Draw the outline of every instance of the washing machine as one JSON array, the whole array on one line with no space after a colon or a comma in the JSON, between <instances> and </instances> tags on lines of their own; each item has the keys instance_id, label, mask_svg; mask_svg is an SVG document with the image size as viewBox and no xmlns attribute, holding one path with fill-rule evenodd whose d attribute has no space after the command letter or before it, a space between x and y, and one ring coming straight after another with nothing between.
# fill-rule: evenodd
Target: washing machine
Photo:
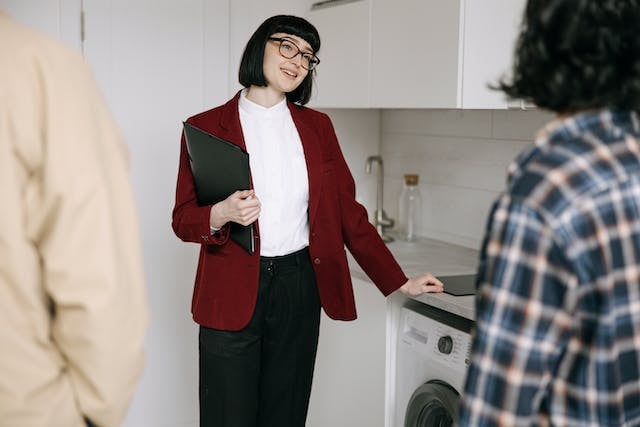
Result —
<instances>
[{"instance_id":1,"label":"washing machine","mask_svg":"<svg viewBox=\"0 0 640 427\"><path fill-rule=\"evenodd\" d=\"M463 388L470 357L472 320L451 313L416 301L409 301L401 308L396 350L394 427L444 427L452 425L457 415L457 408Z\"/></svg>"}]
</instances>

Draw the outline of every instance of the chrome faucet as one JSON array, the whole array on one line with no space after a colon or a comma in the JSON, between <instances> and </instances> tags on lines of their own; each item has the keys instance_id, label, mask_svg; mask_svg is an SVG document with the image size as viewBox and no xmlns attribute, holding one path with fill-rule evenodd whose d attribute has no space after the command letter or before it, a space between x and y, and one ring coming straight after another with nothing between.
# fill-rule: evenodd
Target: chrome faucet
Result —
<instances>
[{"instance_id":1,"label":"chrome faucet","mask_svg":"<svg viewBox=\"0 0 640 427\"><path fill-rule=\"evenodd\" d=\"M385 234L385 230L393 227L394 223L393 219L388 218L383 209L383 162L382 157L378 155L370 156L366 159L365 170L367 174L371 173L373 163L378 163L377 174L377 186L376 209L374 213L374 225L379 234L385 242L389 242L393 241L393 238Z\"/></svg>"}]
</instances>

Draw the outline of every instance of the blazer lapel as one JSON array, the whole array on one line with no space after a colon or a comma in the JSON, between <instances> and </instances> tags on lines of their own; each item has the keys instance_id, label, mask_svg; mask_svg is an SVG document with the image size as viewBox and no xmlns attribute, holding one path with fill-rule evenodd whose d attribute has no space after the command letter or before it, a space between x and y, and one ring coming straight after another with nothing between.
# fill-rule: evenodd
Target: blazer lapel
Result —
<instances>
[{"instance_id":1,"label":"blazer lapel","mask_svg":"<svg viewBox=\"0 0 640 427\"><path fill-rule=\"evenodd\" d=\"M233 143L237 145L246 151L246 145L244 139L240 122L238 105L240 93L239 91L235 96L224 105L219 123L220 131L217 135L221 138Z\"/></svg>"},{"instance_id":2,"label":"blazer lapel","mask_svg":"<svg viewBox=\"0 0 640 427\"><path fill-rule=\"evenodd\" d=\"M288 102L288 106L292 115L293 120L301 139L307 167L309 190L309 224L312 225L317 212L322 184L322 153L320 145L321 141L315 129L310 126L308 117L305 117L303 108L292 103Z\"/></svg>"}]
</instances>

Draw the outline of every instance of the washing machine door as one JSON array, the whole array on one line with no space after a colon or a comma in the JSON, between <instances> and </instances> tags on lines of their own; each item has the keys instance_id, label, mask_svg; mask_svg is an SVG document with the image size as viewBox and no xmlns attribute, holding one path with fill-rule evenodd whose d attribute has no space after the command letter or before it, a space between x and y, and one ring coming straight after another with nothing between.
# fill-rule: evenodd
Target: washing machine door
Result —
<instances>
[{"instance_id":1,"label":"washing machine door","mask_svg":"<svg viewBox=\"0 0 640 427\"><path fill-rule=\"evenodd\" d=\"M442 381L436 380L432 380L419 387L413 394L410 400L406 411L404 427L448 427L452 425L455 418L459 399L459 395L453 387Z\"/></svg>"}]
</instances>

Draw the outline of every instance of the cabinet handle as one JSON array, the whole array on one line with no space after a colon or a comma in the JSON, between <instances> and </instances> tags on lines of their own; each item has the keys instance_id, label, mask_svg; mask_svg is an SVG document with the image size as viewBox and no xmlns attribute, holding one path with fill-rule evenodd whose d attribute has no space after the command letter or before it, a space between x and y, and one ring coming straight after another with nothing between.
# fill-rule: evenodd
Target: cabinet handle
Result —
<instances>
[{"instance_id":1,"label":"cabinet handle","mask_svg":"<svg viewBox=\"0 0 640 427\"><path fill-rule=\"evenodd\" d=\"M326 8L333 7L349 3L358 2L364 0L322 0L312 4L311 9L312 11Z\"/></svg>"}]
</instances>

